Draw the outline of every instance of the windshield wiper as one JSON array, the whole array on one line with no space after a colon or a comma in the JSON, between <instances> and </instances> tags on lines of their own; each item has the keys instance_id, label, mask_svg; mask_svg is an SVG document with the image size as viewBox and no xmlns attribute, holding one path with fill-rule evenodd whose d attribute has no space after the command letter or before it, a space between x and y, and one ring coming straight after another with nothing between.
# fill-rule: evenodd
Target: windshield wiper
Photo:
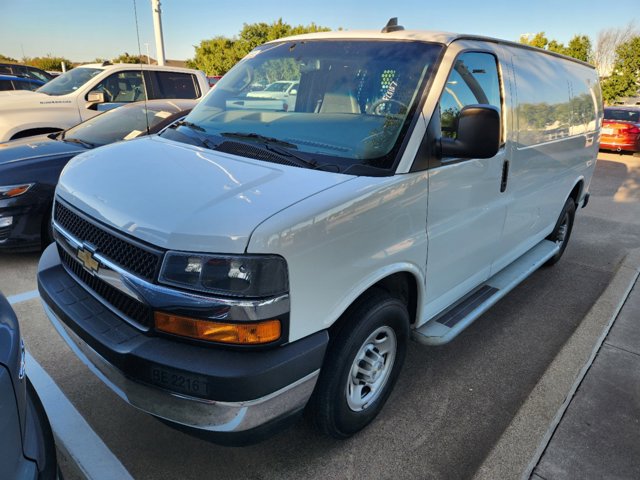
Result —
<instances>
[{"instance_id":1,"label":"windshield wiper","mask_svg":"<svg viewBox=\"0 0 640 480\"><path fill-rule=\"evenodd\" d=\"M201 145L211 150L215 150L218 145L212 141L200 132L206 132L206 130L198 125L187 121L183 120L169 126L170 129L177 129L177 127L183 126L188 128L194 132L195 137L188 135L189 138L195 139L199 141Z\"/></svg>"},{"instance_id":2,"label":"windshield wiper","mask_svg":"<svg viewBox=\"0 0 640 480\"><path fill-rule=\"evenodd\" d=\"M222 136L240 139L255 140L262 143L271 144L269 145L275 144L279 145L283 147L296 149L299 148L295 144L278 139L277 138L269 137L254 133L230 132L223 132L219 134Z\"/></svg>"},{"instance_id":3,"label":"windshield wiper","mask_svg":"<svg viewBox=\"0 0 640 480\"><path fill-rule=\"evenodd\" d=\"M316 162L305 158L289 150L298 148L295 144L271 137L269 137L254 133L230 132L223 132L219 134L224 137L229 137L235 139L252 141L250 143L257 143L264 148L283 157L288 157L287 160L301 167L314 168L318 168L320 165Z\"/></svg>"},{"instance_id":4,"label":"windshield wiper","mask_svg":"<svg viewBox=\"0 0 640 480\"><path fill-rule=\"evenodd\" d=\"M55 139L63 141L63 142L74 143L82 145L88 148L94 148L98 146L98 145L93 143L82 140L74 137L68 138L65 136L66 132L62 131Z\"/></svg>"}]
</instances>

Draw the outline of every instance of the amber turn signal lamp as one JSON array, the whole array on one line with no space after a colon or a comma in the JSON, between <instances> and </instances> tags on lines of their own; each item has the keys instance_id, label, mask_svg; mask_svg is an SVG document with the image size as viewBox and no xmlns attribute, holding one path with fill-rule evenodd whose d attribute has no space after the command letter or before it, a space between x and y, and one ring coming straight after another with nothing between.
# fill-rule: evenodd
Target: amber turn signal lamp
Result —
<instances>
[{"instance_id":1,"label":"amber turn signal lamp","mask_svg":"<svg viewBox=\"0 0 640 480\"><path fill-rule=\"evenodd\" d=\"M280 338L281 334L281 325L279 320L275 319L258 322L242 323L224 323L192 318L161 312L154 312L156 330L171 334L213 342L241 345L254 345L270 343Z\"/></svg>"}]
</instances>

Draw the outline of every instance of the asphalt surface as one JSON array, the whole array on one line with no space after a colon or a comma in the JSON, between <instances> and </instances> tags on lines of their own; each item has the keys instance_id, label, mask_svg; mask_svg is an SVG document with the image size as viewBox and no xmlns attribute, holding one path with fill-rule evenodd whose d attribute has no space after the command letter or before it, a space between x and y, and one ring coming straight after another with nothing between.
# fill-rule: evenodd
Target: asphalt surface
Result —
<instances>
[{"instance_id":1,"label":"asphalt surface","mask_svg":"<svg viewBox=\"0 0 640 480\"><path fill-rule=\"evenodd\" d=\"M136 479L235 478L261 479L282 478L407 478L432 479L471 478L500 438L549 366L608 284L619 262L629 250L640 247L640 158L627 155L601 154L591 188L591 202L578 212L571 240L564 257L556 266L539 270L491 309L450 344L432 349L412 344L396 389L378 419L369 428L347 441L337 441L321 437L302 421L271 439L255 446L240 448L221 447L180 433L125 404L94 377L73 355L48 322L37 299L15 305L27 347L96 432ZM7 296L35 289L36 255L0 255L0 290Z\"/></svg>"}]
</instances>

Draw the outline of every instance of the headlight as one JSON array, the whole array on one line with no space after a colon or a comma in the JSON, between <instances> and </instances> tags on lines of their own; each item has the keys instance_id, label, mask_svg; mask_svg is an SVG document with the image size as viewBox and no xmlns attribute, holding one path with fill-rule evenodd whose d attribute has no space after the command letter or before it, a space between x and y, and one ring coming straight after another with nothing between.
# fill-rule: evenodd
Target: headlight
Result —
<instances>
[{"instance_id":1,"label":"headlight","mask_svg":"<svg viewBox=\"0 0 640 480\"><path fill-rule=\"evenodd\" d=\"M177 252L168 252L165 256L159 278L161 283L209 293L213 293L231 296L256 297L267 297L280 295L288 292L288 278L286 261L281 257L273 255L207 255Z\"/></svg>"},{"instance_id":2,"label":"headlight","mask_svg":"<svg viewBox=\"0 0 640 480\"><path fill-rule=\"evenodd\" d=\"M27 192L35 183L25 183L27 184L12 185L4 186L0 186L0 199L13 198L21 195Z\"/></svg>"}]
</instances>

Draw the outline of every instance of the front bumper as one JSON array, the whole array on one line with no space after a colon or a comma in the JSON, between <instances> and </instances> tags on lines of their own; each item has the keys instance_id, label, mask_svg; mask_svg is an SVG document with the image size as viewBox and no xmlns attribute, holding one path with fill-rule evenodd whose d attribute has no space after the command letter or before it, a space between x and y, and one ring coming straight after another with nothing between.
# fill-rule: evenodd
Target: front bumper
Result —
<instances>
[{"instance_id":1,"label":"front bumper","mask_svg":"<svg viewBox=\"0 0 640 480\"><path fill-rule=\"evenodd\" d=\"M43 205L17 205L9 207L0 207L0 250L28 250L40 248L41 243L42 224L47 208ZM6 221L11 223L5 226Z\"/></svg>"},{"instance_id":2,"label":"front bumper","mask_svg":"<svg viewBox=\"0 0 640 480\"><path fill-rule=\"evenodd\" d=\"M116 393L133 406L175 424L206 431L231 434L244 432L248 434L261 427L302 411L314 389L329 337L323 331L287 345L259 351L241 351L196 345L156 336L136 329L109 309L86 289L62 265L55 245L50 245L44 253L38 268L38 285L47 315L63 338L85 364Z\"/></svg>"}]
</instances>

